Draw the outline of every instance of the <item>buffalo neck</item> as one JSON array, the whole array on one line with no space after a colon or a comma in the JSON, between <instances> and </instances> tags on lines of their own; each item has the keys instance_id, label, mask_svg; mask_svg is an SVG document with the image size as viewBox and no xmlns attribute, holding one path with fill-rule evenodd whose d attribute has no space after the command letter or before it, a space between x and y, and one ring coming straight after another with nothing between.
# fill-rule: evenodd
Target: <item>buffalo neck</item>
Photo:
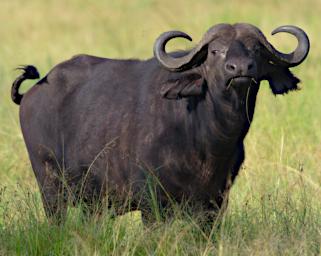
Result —
<instances>
[{"instance_id":1,"label":"buffalo neck","mask_svg":"<svg viewBox=\"0 0 321 256\"><path fill-rule=\"evenodd\" d=\"M206 94L201 97L194 97L187 99L187 104L186 117L188 121L186 123L187 127L194 145L198 145L202 148L209 150L209 152L220 154L224 153L227 156L234 153L235 145L242 142L248 131L253 117L258 86L249 88L249 91L246 90L246 97L243 95L239 95L234 88L228 88L230 89L215 87L210 85L206 85Z\"/></svg>"}]
</instances>

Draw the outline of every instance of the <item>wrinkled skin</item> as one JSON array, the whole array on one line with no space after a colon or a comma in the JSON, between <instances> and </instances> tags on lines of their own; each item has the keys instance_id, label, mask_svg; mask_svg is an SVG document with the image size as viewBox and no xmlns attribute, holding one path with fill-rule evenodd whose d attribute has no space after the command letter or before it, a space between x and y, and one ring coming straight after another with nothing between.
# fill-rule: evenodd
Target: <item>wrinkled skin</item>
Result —
<instances>
[{"instance_id":1,"label":"wrinkled skin","mask_svg":"<svg viewBox=\"0 0 321 256\"><path fill-rule=\"evenodd\" d=\"M143 216L149 212L150 206L145 192L147 191L146 180L152 177L157 179L156 189L159 202L164 206L168 206L170 199L179 202L186 200L192 205L197 205L209 212L215 212L220 209L237 174L244 159L244 147L243 142L252 121L259 84L264 79L268 80L273 94L283 94L297 89L298 79L292 75L288 68L271 62L263 46L241 25L230 25L222 31L219 37L208 44L197 56L196 65L186 70L177 72L167 70L161 66L155 58L144 61L134 60L114 60L84 55L77 56L56 66L21 98L20 117L22 130L30 158L42 195L45 209L48 216L64 217L69 197L75 204L80 196L89 206L93 203L102 201L107 196L113 202L117 201L116 208L121 213L130 198L130 206L126 209L138 209L143 211ZM25 73L15 81L16 90L24 79L29 78L27 68ZM171 55L183 56L189 52L178 52Z\"/></svg>"}]
</instances>

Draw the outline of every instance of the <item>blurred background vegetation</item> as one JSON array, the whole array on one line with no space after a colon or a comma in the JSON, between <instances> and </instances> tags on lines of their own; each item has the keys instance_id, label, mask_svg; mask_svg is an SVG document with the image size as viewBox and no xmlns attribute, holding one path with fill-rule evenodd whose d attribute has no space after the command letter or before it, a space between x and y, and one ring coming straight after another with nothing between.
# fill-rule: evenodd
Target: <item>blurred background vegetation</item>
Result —
<instances>
[{"instance_id":1,"label":"blurred background vegetation","mask_svg":"<svg viewBox=\"0 0 321 256\"><path fill-rule=\"evenodd\" d=\"M78 254L83 255L104 254L156 254L165 255L178 254L223 255L240 254L269 255L320 254L321 228L321 96L320 90L321 66L320 22L321 0L294 0L290 1L272 0L202 0L198 1L186 0L116 0L68 0L1 0L0 7L0 254ZM289 52L295 48L296 40L287 34L269 35L272 30L281 25L292 24L303 28L310 37L311 49L307 61L292 70L302 81L302 90L277 97L273 96L266 82L262 83L257 102L257 107L253 123L246 139L246 162L232 190L230 203L224 224L208 238L200 235L199 230L188 222L157 226L151 229L141 227L137 229L117 228L115 223L87 225L72 221L62 228L51 228L43 217L38 191L21 134L18 115L18 107L10 101L10 85L19 72L14 70L20 64L34 64L43 76L56 64L76 54L83 53L112 58L151 58L154 41L160 33L170 30L181 30L193 36L193 43L178 39L170 43L169 49L184 49L192 47L209 27L222 22L226 23L247 22L258 26L273 45L282 51ZM26 91L34 83L26 82L21 91Z\"/></svg>"}]
</instances>

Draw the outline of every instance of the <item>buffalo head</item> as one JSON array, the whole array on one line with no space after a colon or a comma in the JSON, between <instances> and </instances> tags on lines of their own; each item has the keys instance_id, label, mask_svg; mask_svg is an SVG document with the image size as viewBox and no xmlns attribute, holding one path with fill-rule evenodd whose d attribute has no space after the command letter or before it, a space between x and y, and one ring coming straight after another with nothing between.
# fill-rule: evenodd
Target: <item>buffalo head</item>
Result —
<instances>
[{"instance_id":1,"label":"buffalo head","mask_svg":"<svg viewBox=\"0 0 321 256\"><path fill-rule=\"evenodd\" d=\"M299 81L289 70L289 68L299 65L307 56L309 49L309 41L307 36L304 31L297 27L288 25L279 27L272 32L272 35L281 32L286 32L295 36L298 41L298 45L294 52L287 54L277 51L267 40L261 31L253 25L242 23L233 25L225 24L215 25L206 32L202 39L191 51L178 54L166 54L165 49L166 43L170 40L174 38L180 37L192 40L190 36L180 31L172 31L163 33L156 41L154 48L154 55L162 66L166 69L181 75L185 74L184 79L180 78L176 80L185 80L185 83L175 83L175 79L165 85L162 89L163 96L167 98L178 98L199 95L205 92L200 84L206 82L210 90L216 87L222 89L229 89L237 93L237 95L244 95L251 84L256 86L263 80L268 80L271 88L274 94L281 94L286 93L290 90L295 90Z\"/></svg>"}]
</instances>

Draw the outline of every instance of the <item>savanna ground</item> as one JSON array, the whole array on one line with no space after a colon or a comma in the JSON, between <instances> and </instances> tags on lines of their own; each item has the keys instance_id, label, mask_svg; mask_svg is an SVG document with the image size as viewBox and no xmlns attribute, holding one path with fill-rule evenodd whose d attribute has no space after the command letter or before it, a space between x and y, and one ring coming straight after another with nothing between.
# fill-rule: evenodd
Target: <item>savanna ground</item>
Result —
<instances>
[{"instance_id":1,"label":"savanna ground","mask_svg":"<svg viewBox=\"0 0 321 256\"><path fill-rule=\"evenodd\" d=\"M321 66L320 21L321 4L319 0L266 1L232 0L227 1L153 0L114 1L58 0L1 0L0 5L0 212L0 255L194 255L320 255L321 231L321 96L320 90ZM107 212L98 220L82 221L80 209L70 210L65 226L50 226L44 216L37 187L19 127L18 107L10 101L10 87L17 74L14 68L21 64L35 64L43 75L57 63L79 53L84 53L115 58L149 58L152 54L153 41L161 32L176 29L190 33L196 43L209 27L220 22L236 23L240 21L252 23L260 27L274 45L282 51L289 51L297 45L293 37L281 34L272 38L269 33L279 25L294 24L303 28L310 35L311 49L308 59L292 71L302 79L302 90L285 96L274 97L265 82L261 85L254 120L246 140L246 161L231 192L229 206L220 225L214 227L210 235L202 233L193 218L177 215L175 220L144 227L137 212L113 220ZM183 49L193 45L177 39L170 47ZM25 83L22 89L27 90L33 83Z\"/></svg>"}]
</instances>

